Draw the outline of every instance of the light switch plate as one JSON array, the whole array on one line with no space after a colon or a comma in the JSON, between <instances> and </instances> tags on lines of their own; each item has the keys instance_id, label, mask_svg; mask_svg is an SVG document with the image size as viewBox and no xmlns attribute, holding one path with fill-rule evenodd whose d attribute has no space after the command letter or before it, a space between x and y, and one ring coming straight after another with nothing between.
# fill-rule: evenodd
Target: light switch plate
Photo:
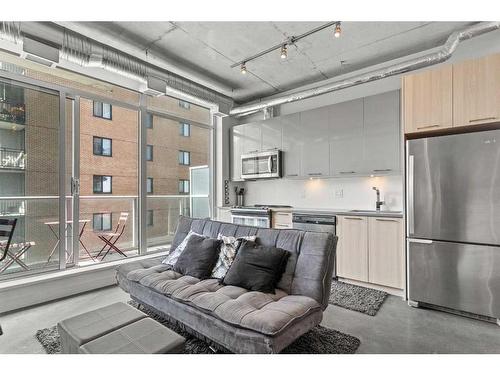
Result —
<instances>
[{"instance_id":1,"label":"light switch plate","mask_svg":"<svg viewBox=\"0 0 500 375\"><path fill-rule=\"evenodd\" d=\"M338 198L343 198L343 189L337 189L335 192L335 197Z\"/></svg>"}]
</instances>

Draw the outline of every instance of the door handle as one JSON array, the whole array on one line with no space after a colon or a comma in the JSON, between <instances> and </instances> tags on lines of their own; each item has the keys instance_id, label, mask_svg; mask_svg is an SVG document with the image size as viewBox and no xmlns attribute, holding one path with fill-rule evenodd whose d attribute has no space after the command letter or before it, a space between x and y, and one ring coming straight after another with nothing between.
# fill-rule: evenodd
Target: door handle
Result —
<instances>
[{"instance_id":1,"label":"door handle","mask_svg":"<svg viewBox=\"0 0 500 375\"><path fill-rule=\"evenodd\" d=\"M414 155L408 155L408 178L407 182L408 194L408 228L409 234L414 234Z\"/></svg>"},{"instance_id":2,"label":"door handle","mask_svg":"<svg viewBox=\"0 0 500 375\"><path fill-rule=\"evenodd\" d=\"M309 176L320 176L323 174L321 173L308 173Z\"/></svg>"},{"instance_id":3,"label":"door handle","mask_svg":"<svg viewBox=\"0 0 500 375\"><path fill-rule=\"evenodd\" d=\"M376 221L380 221L391 222L398 222L398 220L392 219L386 219L376 218Z\"/></svg>"},{"instance_id":4,"label":"door handle","mask_svg":"<svg viewBox=\"0 0 500 375\"><path fill-rule=\"evenodd\" d=\"M389 172L393 170L389 168L390 169L373 169L373 172Z\"/></svg>"},{"instance_id":5,"label":"door handle","mask_svg":"<svg viewBox=\"0 0 500 375\"><path fill-rule=\"evenodd\" d=\"M417 130L424 129L432 128L437 127L441 126L439 125L441 124L432 124L434 125L423 126L417 127Z\"/></svg>"},{"instance_id":6,"label":"door handle","mask_svg":"<svg viewBox=\"0 0 500 375\"><path fill-rule=\"evenodd\" d=\"M408 239L408 242L411 243L430 244L434 243L433 242L432 240L420 239L415 239L412 238Z\"/></svg>"},{"instance_id":7,"label":"door handle","mask_svg":"<svg viewBox=\"0 0 500 375\"><path fill-rule=\"evenodd\" d=\"M482 118L473 119L469 120L469 123L483 121L493 120L497 118L498 117L493 116L492 117L488 117Z\"/></svg>"},{"instance_id":8,"label":"door handle","mask_svg":"<svg viewBox=\"0 0 500 375\"><path fill-rule=\"evenodd\" d=\"M357 172L354 171L342 171L338 173L342 174L353 174Z\"/></svg>"},{"instance_id":9,"label":"door handle","mask_svg":"<svg viewBox=\"0 0 500 375\"><path fill-rule=\"evenodd\" d=\"M363 218L361 217L350 217L344 216L344 219L353 220L363 220Z\"/></svg>"}]
</instances>

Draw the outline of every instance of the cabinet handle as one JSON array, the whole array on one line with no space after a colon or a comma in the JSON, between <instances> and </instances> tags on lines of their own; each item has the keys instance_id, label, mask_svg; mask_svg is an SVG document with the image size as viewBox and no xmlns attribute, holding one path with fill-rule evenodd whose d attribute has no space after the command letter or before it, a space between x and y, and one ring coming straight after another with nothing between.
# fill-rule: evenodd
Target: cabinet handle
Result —
<instances>
[{"instance_id":1,"label":"cabinet handle","mask_svg":"<svg viewBox=\"0 0 500 375\"><path fill-rule=\"evenodd\" d=\"M344 219L353 220L363 220L363 218L361 217L350 217L344 216Z\"/></svg>"},{"instance_id":2,"label":"cabinet handle","mask_svg":"<svg viewBox=\"0 0 500 375\"><path fill-rule=\"evenodd\" d=\"M299 175L297 174L287 174L286 177L296 177Z\"/></svg>"},{"instance_id":3,"label":"cabinet handle","mask_svg":"<svg viewBox=\"0 0 500 375\"><path fill-rule=\"evenodd\" d=\"M321 173L308 173L309 176L320 176L323 174Z\"/></svg>"},{"instance_id":4,"label":"cabinet handle","mask_svg":"<svg viewBox=\"0 0 500 375\"><path fill-rule=\"evenodd\" d=\"M275 225L274 223L275 227L287 228L291 228L289 225L285 224L280 224L276 223Z\"/></svg>"},{"instance_id":5,"label":"cabinet handle","mask_svg":"<svg viewBox=\"0 0 500 375\"><path fill-rule=\"evenodd\" d=\"M258 150L251 150L253 151L248 151L249 155L251 153L256 153L260 151Z\"/></svg>"},{"instance_id":6,"label":"cabinet handle","mask_svg":"<svg viewBox=\"0 0 500 375\"><path fill-rule=\"evenodd\" d=\"M392 169L373 169L373 172L388 172L392 171Z\"/></svg>"},{"instance_id":7,"label":"cabinet handle","mask_svg":"<svg viewBox=\"0 0 500 375\"><path fill-rule=\"evenodd\" d=\"M392 219L386 219L376 218L377 221L381 221L392 222L398 222L398 220Z\"/></svg>"},{"instance_id":8,"label":"cabinet handle","mask_svg":"<svg viewBox=\"0 0 500 375\"><path fill-rule=\"evenodd\" d=\"M416 128L418 129L424 129L438 127L441 125L439 124L433 124L435 125L422 126Z\"/></svg>"},{"instance_id":9,"label":"cabinet handle","mask_svg":"<svg viewBox=\"0 0 500 375\"><path fill-rule=\"evenodd\" d=\"M481 121L493 120L497 118L498 117L493 116L492 117L488 117L482 118L473 119L469 120L469 123Z\"/></svg>"},{"instance_id":10,"label":"cabinet handle","mask_svg":"<svg viewBox=\"0 0 500 375\"><path fill-rule=\"evenodd\" d=\"M281 212L277 212L274 214L282 216L288 216L292 215L289 213Z\"/></svg>"},{"instance_id":11,"label":"cabinet handle","mask_svg":"<svg viewBox=\"0 0 500 375\"><path fill-rule=\"evenodd\" d=\"M354 171L342 171L338 173L342 174L353 174L357 172Z\"/></svg>"}]
</instances>

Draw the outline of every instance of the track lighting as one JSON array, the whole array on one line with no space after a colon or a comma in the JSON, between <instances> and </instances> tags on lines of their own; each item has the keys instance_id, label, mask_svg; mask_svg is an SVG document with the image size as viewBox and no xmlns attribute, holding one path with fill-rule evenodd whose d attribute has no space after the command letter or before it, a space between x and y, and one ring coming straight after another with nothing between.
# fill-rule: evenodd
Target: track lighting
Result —
<instances>
[{"instance_id":1,"label":"track lighting","mask_svg":"<svg viewBox=\"0 0 500 375\"><path fill-rule=\"evenodd\" d=\"M339 38L341 35L341 27L340 23L337 23L335 27L334 36L335 38Z\"/></svg>"},{"instance_id":2,"label":"track lighting","mask_svg":"<svg viewBox=\"0 0 500 375\"><path fill-rule=\"evenodd\" d=\"M247 64L243 63L241 65L241 72L242 74L246 74L247 72L246 65Z\"/></svg>"},{"instance_id":3,"label":"track lighting","mask_svg":"<svg viewBox=\"0 0 500 375\"><path fill-rule=\"evenodd\" d=\"M286 59L287 57L287 45L285 44L284 43L281 49L281 59Z\"/></svg>"}]
</instances>

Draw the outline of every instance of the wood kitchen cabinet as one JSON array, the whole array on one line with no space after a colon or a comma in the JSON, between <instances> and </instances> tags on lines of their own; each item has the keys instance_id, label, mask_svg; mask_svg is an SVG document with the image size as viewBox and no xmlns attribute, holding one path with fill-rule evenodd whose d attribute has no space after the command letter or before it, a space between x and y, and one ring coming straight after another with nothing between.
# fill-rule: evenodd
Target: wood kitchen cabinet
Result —
<instances>
[{"instance_id":1,"label":"wood kitchen cabinet","mask_svg":"<svg viewBox=\"0 0 500 375\"><path fill-rule=\"evenodd\" d=\"M338 238L337 253L337 274L339 277L368 282L368 218L359 216L338 216L337 231Z\"/></svg>"},{"instance_id":2,"label":"wood kitchen cabinet","mask_svg":"<svg viewBox=\"0 0 500 375\"><path fill-rule=\"evenodd\" d=\"M453 65L453 106L454 126L465 126L491 123L500 121L500 54L496 54L481 58L462 62Z\"/></svg>"},{"instance_id":3,"label":"wood kitchen cabinet","mask_svg":"<svg viewBox=\"0 0 500 375\"><path fill-rule=\"evenodd\" d=\"M321 107L313 110L302 112L300 116L300 121L303 137L303 152L301 156L301 175L305 177L323 177L329 175L329 150L329 138L330 133L329 118L329 107Z\"/></svg>"},{"instance_id":4,"label":"wood kitchen cabinet","mask_svg":"<svg viewBox=\"0 0 500 375\"><path fill-rule=\"evenodd\" d=\"M405 76L402 83L403 91L403 113L405 133L417 133L426 131L450 128L453 126L453 106L452 102L453 94L453 65L446 65L439 68L427 70L422 72Z\"/></svg>"},{"instance_id":5,"label":"wood kitchen cabinet","mask_svg":"<svg viewBox=\"0 0 500 375\"><path fill-rule=\"evenodd\" d=\"M375 284L387 286L399 289L404 289L404 254L402 238L403 225L401 219L394 218L368 217L368 281Z\"/></svg>"}]
</instances>

